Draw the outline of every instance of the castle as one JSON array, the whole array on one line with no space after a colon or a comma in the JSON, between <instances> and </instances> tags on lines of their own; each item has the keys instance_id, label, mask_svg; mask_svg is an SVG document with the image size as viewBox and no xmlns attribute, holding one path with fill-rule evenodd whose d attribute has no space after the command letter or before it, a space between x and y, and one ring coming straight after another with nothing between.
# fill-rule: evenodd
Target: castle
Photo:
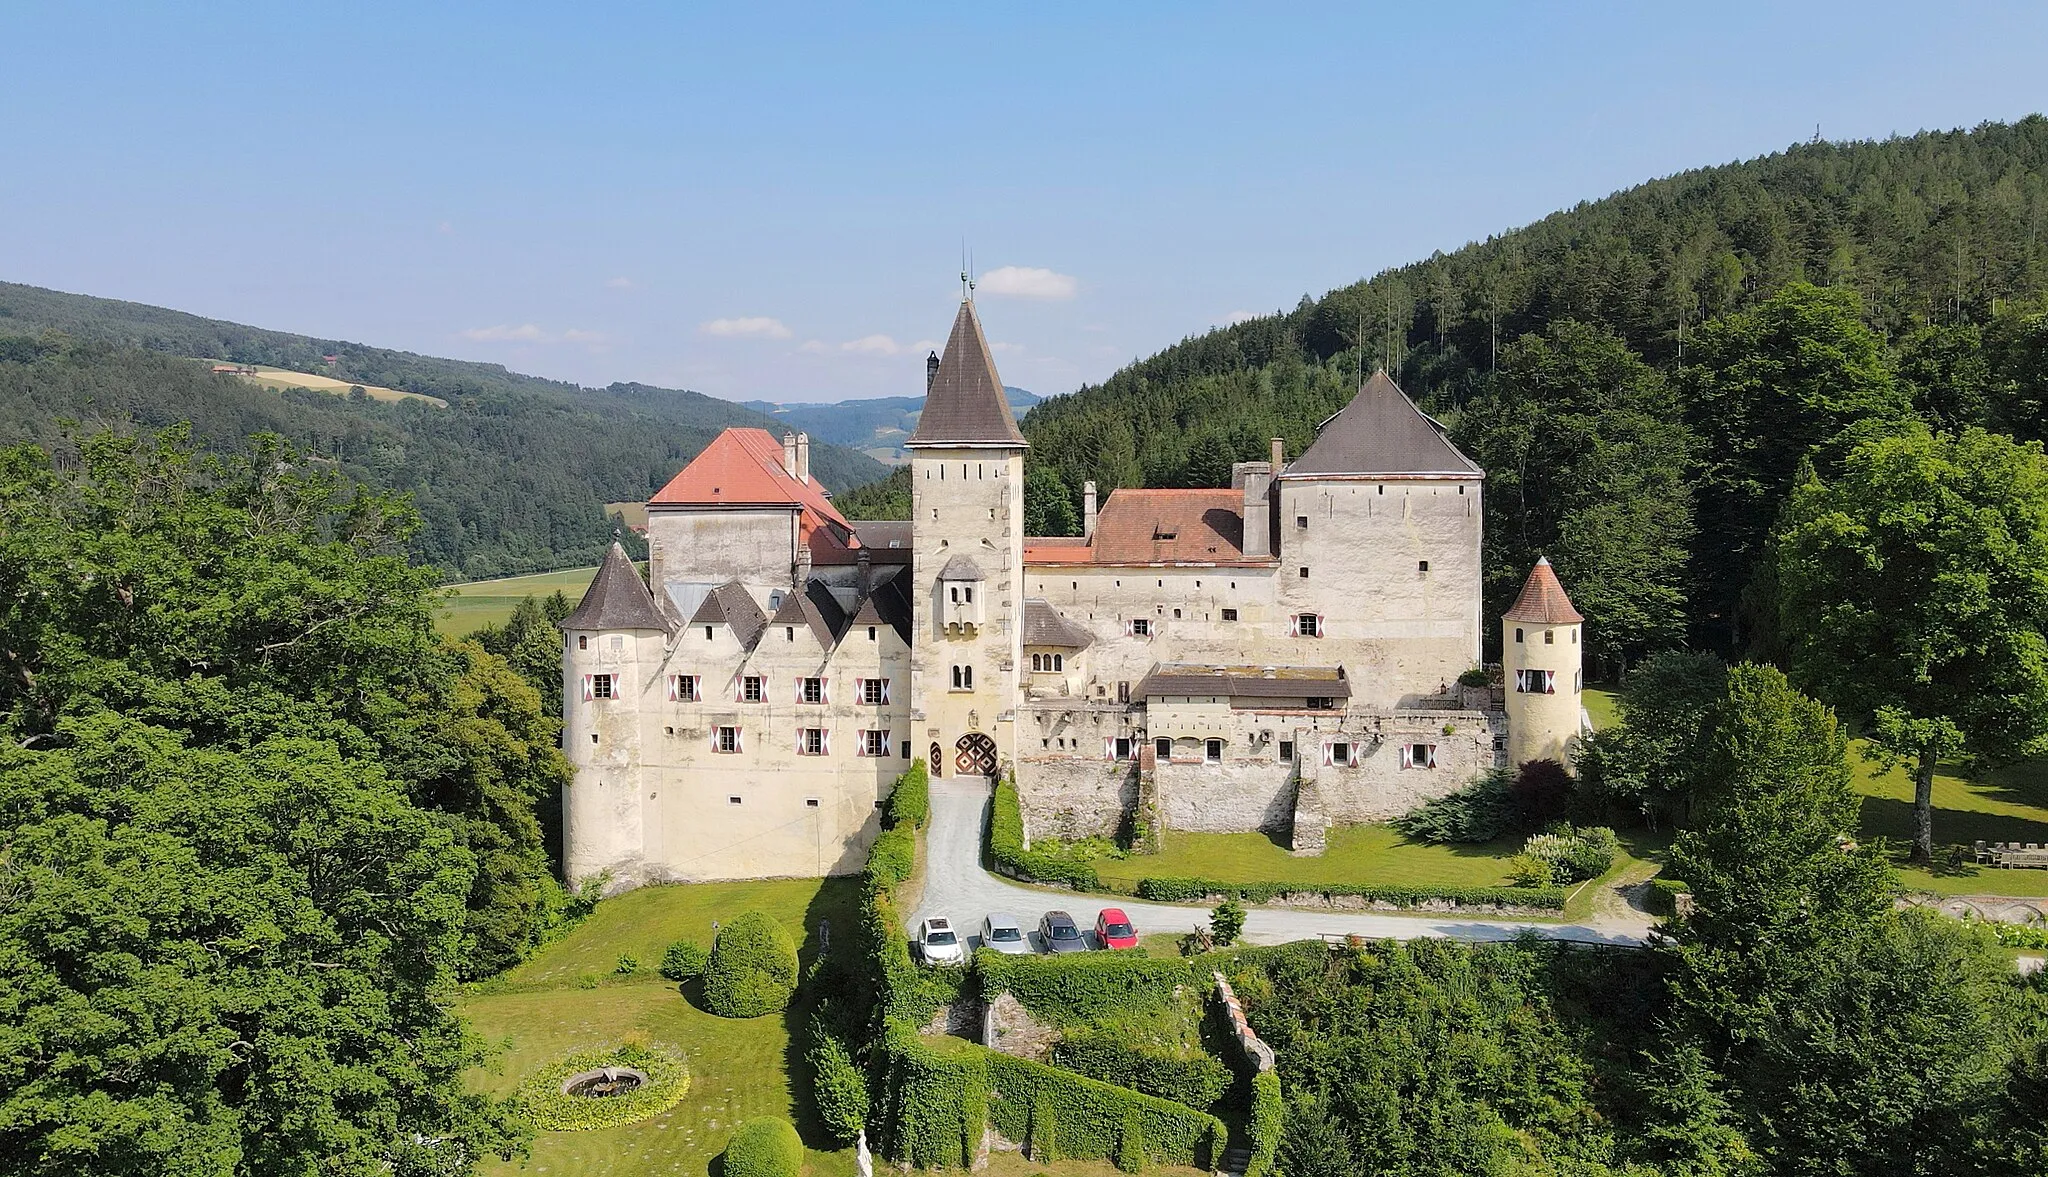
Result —
<instances>
[{"instance_id":1,"label":"castle","mask_svg":"<svg viewBox=\"0 0 2048 1177\"><path fill-rule=\"evenodd\" d=\"M971 299L962 303L942 355L928 359L926 404L910 441L911 520L849 523L810 474L807 437L729 428L647 502L648 580L615 544L564 629L564 745L575 772L565 803L566 862L574 881L608 873L614 889L649 882L849 873L860 867L891 783L918 756L939 776L1015 774L1029 837L1081 837L1155 821L1163 831L1269 831L1301 853L1319 853L1328 826L1389 819L1498 765L1565 756L1581 725L1580 618L1546 561L1504 618L1501 686L1460 684L1481 659L1481 471L1382 373L1375 373L1292 462L1276 438L1268 461L1237 463L1229 489L1085 491L1083 537L1024 536L1025 450Z\"/></svg>"}]
</instances>

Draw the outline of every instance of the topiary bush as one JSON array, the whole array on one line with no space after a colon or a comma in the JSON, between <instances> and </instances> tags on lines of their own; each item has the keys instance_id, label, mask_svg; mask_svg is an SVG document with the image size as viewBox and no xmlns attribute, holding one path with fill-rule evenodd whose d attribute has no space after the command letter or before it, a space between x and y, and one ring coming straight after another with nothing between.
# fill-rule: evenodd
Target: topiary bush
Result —
<instances>
[{"instance_id":1,"label":"topiary bush","mask_svg":"<svg viewBox=\"0 0 2048 1177\"><path fill-rule=\"evenodd\" d=\"M723 1155L725 1177L799 1177L804 1163L804 1150L796 1130L788 1120L777 1117L763 1117L744 1122L731 1138Z\"/></svg>"},{"instance_id":2,"label":"topiary bush","mask_svg":"<svg viewBox=\"0 0 2048 1177\"><path fill-rule=\"evenodd\" d=\"M703 972L705 1001L711 1012L730 1018L759 1017L785 1008L794 993L799 972L796 945L787 931L773 918L756 910L742 913L719 932Z\"/></svg>"},{"instance_id":3,"label":"topiary bush","mask_svg":"<svg viewBox=\"0 0 2048 1177\"><path fill-rule=\"evenodd\" d=\"M885 824L892 828L920 829L925 825L929 814L929 780L927 768L923 759L918 759L898 778L887 802Z\"/></svg>"},{"instance_id":4,"label":"topiary bush","mask_svg":"<svg viewBox=\"0 0 2048 1177\"><path fill-rule=\"evenodd\" d=\"M683 939L671 943L664 952L659 972L663 978L673 982L680 982L699 975L703 972L709 956L707 950L693 940Z\"/></svg>"},{"instance_id":5,"label":"topiary bush","mask_svg":"<svg viewBox=\"0 0 2048 1177\"><path fill-rule=\"evenodd\" d=\"M682 1064L664 1051L650 1045L629 1044L609 1051L583 1052L569 1056L535 1074L522 1085L514 1101L520 1115L536 1129L546 1131L600 1130L633 1122L664 1112L682 1099L689 1086L689 1074ZM648 1082L634 1091L598 1098L564 1094L562 1084L576 1074L605 1067L627 1067L644 1073Z\"/></svg>"}]
</instances>

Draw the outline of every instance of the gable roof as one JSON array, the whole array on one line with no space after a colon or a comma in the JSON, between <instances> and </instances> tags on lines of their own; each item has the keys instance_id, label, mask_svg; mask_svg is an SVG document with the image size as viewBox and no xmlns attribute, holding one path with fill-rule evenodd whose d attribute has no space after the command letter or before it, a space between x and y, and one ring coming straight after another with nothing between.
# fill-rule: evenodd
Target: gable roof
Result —
<instances>
[{"instance_id":1,"label":"gable roof","mask_svg":"<svg viewBox=\"0 0 2048 1177\"><path fill-rule=\"evenodd\" d=\"M782 443L767 430L751 427L728 427L648 500L649 508L674 507L708 509L751 507L794 508L800 510L800 534L819 562L844 563L843 553L856 542L851 526L833 505L816 477L801 481L787 471Z\"/></svg>"},{"instance_id":2,"label":"gable roof","mask_svg":"<svg viewBox=\"0 0 2048 1177\"><path fill-rule=\"evenodd\" d=\"M971 299L963 301L926 396L918 424L905 446L993 445L1020 448L1029 446L1017 427Z\"/></svg>"},{"instance_id":3,"label":"gable roof","mask_svg":"<svg viewBox=\"0 0 2048 1177\"><path fill-rule=\"evenodd\" d=\"M767 625L767 618L747 590L737 581L728 581L709 593L688 623L692 625L727 624L743 647L751 650Z\"/></svg>"},{"instance_id":4,"label":"gable roof","mask_svg":"<svg viewBox=\"0 0 2048 1177\"><path fill-rule=\"evenodd\" d=\"M621 545L614 541L576 609L563 619L560 628L564 630L642 629L668 631L670 626L657 607L650 591Z\"/></svg>"},{"instance_id":5,"label":"gable roof","mask_svg":"<svg viewBox=\"0 0 2048 1177\"><path fill-rule=\"evenodd\" d=\"M1023 646L1045 646L1072 649L1082 649L1092 644L1094 639L1090 632L1061 615L1048 600L1040 598L1026 598L1021 641Z\"/></svg>"},{"instance_id":6,"label":"gable roof","mask_svg":"<svg viewBox=\"0 0 2048 1177\"><path fill-rule=\"evenodd\" d=\"M769 621L770 625L807 627L821 647L830 650L835 643L839 631L822 612L815 599L815 595L822 595L827 602L831 600L829 590L815 578L807 581L802 591L786 593Z\"/></svg>"},{"instance_id":7,"label":"gable roof","mask_svg":"<svg viewBox=\"0 0 2048 1177\"><path fill-rule=\"evenodd\" d=\"M976 562L965 553L955 555L943 566L937 578L944 581L982 581L984 577Z\"/></svg>"},{"instance_id":8,"label":"gable roof","mask_svg":"<svg viewBox=\"0 0 2048 1177\"><path fill-rule=\"evenodd\" d=\"M1546 557L1541 557L1531 571L1515 602L1504 615L1506 620L1537 624L1575 624L1583 621L1583 617L1574 607Z\"/></svg>"},{"instance_id":9,"label":"gable roof","mask_svg":"<svg viewBox=\"0 0 2048 1177\"><path fill-rule=\"evenodd\" d=\"M1125 489L1113 491L1099 512L1092 544L1093 562L1113 564L1200 563L1242 560L1243 492L1226 489Z\"/></svg>"},{"instance_id":10,"label":"gable roof","mask_svg":"<svg viewBox=\"0 0 2048 1177\"><path fill-rule=\"evenodd\" d=\"M1484 477L1481 468L1452 445L1438 424L1421 412L1383 370L1377 370L1343 408L1319 425L1317 440L1279 476L1284 479L1338 476L1430 476L1468 478Z\"/></svg>"},{"instance_id":11,"label":"gable roof","mask_svg":"<svg viewBox=\"0 0 2048 1177\"><path fill-rule=\"evenodd\" d=\"M900 639L908 645L912 620L910 601L905 585L909 579L907 571L901 566L887 569L876 568L869 590L856 606L844 632L856 626L888 626L895 630Z\"/></svg>"}]
</instances>

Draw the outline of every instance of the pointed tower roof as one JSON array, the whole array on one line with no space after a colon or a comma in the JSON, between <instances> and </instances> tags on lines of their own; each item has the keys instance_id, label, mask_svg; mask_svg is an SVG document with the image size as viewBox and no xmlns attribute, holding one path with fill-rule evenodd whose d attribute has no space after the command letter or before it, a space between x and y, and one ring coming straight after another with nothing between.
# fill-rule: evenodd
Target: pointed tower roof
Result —
<instances>
[{"instance_id":1,"label":"pointed tower roof","mask_svg":"<svg viewBox=\"0 0 2048 1177\"><path fill-rule=\"evenodd\" d=\"M1465 478L1484 477L1480 467L1455 448L1435 421L1423 414L1383 370L1376 370L1344 408L1320 424L1315 442L1279 476L1283 478L1350 476L1429 476Z\"/></svg>"},{"instance_id":2,"label":"pointed tower roof","mask_svg":"<svg viewBox=\"0 0 2048 1177\"><path fill-rule=\"evenodd\" d=\"M639 629L668 631L669 625L661 614L650 591L620 543L614 542L601 564L595 577L576 609L563 620L560 627L563 631L582 630Z\"/></svg>"},{"instance_id":3,"label":"pointed tower roof","mask_svg":"<svg viewBox=\"0 0 2048 1177\"><path fill-rule=\"evenodd\" d=\"M963 300L936 372L931 381L918 424L906 447L989 446L1025 449L1028 445L1016 424L971 299Z\"/></svg>"},{"instance_id":4,"label":"pointed tower roof","mask_svg":"<svg viewBox=\"0 0 2048 1177\"><path fill-rule=\"evenodd\" d=\"M1575 624L1583 621L1582 615L1574 608L1546 556L1541 557L1531 571L1515 603L1503 616L1507 620L1535 624Z\"/></svg>"}]
</instances>

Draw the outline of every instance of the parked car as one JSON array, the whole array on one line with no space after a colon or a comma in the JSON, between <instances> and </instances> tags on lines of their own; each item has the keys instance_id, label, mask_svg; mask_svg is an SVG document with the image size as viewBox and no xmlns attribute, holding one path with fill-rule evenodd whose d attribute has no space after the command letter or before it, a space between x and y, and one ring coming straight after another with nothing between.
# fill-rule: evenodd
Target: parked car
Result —
<instances>
[{"instance_id":1,"label":"parked car","mask_svg":"<svg viewBox=\"0 0 2048 1177\"><path fill-rule=\"evenodd\" d=\"M1015 916L1003 913L993 913L985 917L981 930L981 945L1002 954L1027 954L1032 951L1028 937Z\"/></svg>"},{"instance_id":2,"label":"parked car","mask_svg":"<svg viewBox=\"0 0 2048 1177\"><path fill-rule=\"evenodd\" d=\"M1085 937L1070 915L1063 911L1049 911L1042 916L1039 927L1040 935L1046 951L1055 954L1088 951L1088 944Z\"/></svg>"},{"instance_id":3,"label":"parked car","mask_svg":"<svg viewBox=\"0 0 2048 1177\"><path fill-rule=\"evenodd\" d=\"M933 916L920 922L916 940L922 960L926 963L937 965L964 965L966 958L965 947L947 919Z\"/></svg>"},{"instance_id":4,"label":"parked car","mask_svg":"<svg viewBox=\"0 0 2048 1177\"><path fill-rule=\"evenodd\" d=\"M1121 908L1107 908L1100 911L1095 926L1095 932L1099 945L1105 949L1122 949L1137 948L1139 941L1135 927Z\"/></svg>"}]
</instances>

